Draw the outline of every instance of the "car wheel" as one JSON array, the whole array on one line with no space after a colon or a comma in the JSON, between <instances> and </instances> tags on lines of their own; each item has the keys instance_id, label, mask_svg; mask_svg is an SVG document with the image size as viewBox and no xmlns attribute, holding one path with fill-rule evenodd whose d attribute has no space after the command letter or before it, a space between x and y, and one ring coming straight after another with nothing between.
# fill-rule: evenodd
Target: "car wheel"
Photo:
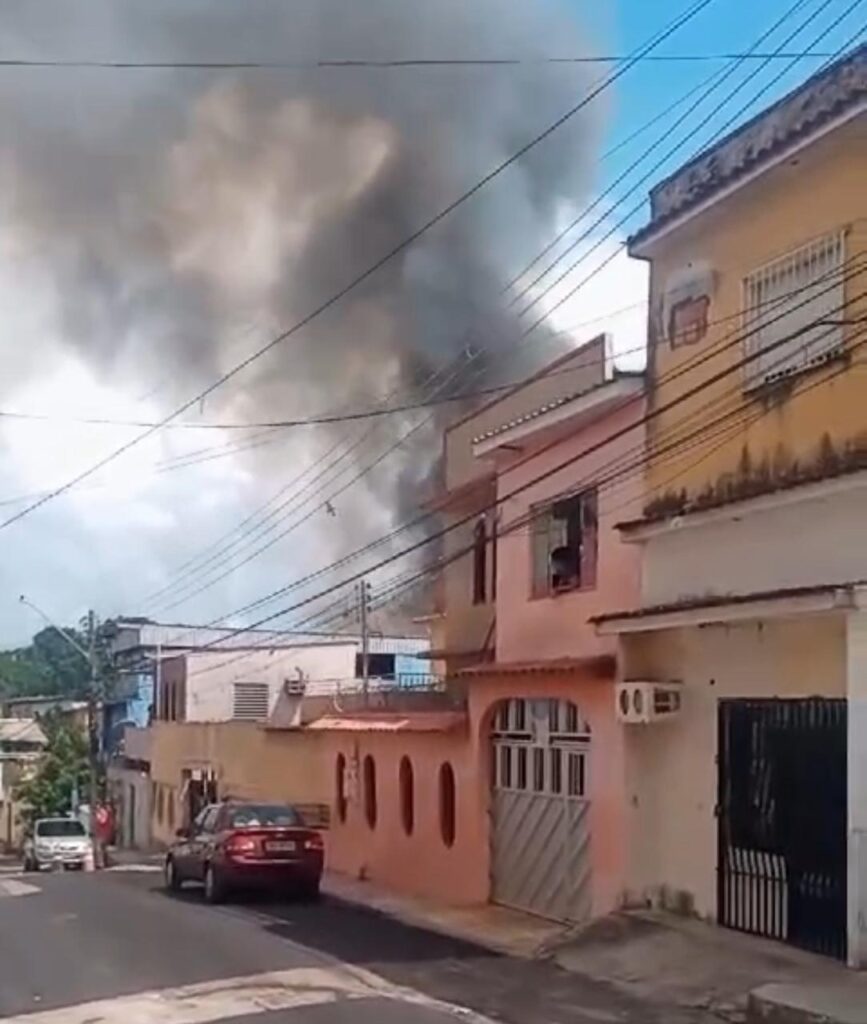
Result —
<instances>
[{"instance_id":1,"label":"car wheel","mask_svg":"<svg viewBox=\"0 0 867 1024\"><path fill-rule=\"evenodd\" d=\"M165 888L172 892L176 892L180 890L182 886L182 880L178 874L174 860L171 857L166 859L164 870Z\"/></svg>"},{"instance_id":2,"label":"car wheel","mask_svg":"<svg viewBox=\"0 0 867 1024\"><path fill-rule=\"evenodd\" d=\"M208 903L215 904L223 902L226 898L227 893L225 884L221 880L213 866L209 864L206 869L204 881L204 892L205 898Z\"/></svg>"},{"instance_id":3,"label":"car wheel","mask_svg":"<svg viewBox=\"0 0 867 1024\"><path fill-rule=\"evenodd\" d=\"M26 873L32 873L38 869L34 864L34 863L29 856L25 856L23 864L23 871Z\"/></svg>"}]
</instances>

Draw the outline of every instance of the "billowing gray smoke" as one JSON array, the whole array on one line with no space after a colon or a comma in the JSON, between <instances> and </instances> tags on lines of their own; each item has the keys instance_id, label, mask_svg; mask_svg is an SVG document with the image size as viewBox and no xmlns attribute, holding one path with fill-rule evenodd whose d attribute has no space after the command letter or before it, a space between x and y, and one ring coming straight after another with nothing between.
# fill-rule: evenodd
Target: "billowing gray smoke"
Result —
<instances>
[{"instance_id":1,"label":"billowing gray smoke","mask_svg":"<svg viewBox=\"0 0 867 1024\"><path fill-rule=\"evenodd\" d=\"M46 267L60 294L63 336L112 382L135 380L141 394L154 389L167 410L325 299L573 104L588 88L591 73L579 66L532 64L533 57L587 53L591 48L567 0L296 0L216 2L212 0L88 0L70 24L67 5L33 0L8 17L2 50L18 56L95 59L280 61L305 65L281 70L42 70L16 75L14 91L0 89L0 115L6 140L0 154L6 218L27 255ZM265 357L207 402L206 418L295 416L374 404L392 392L405 399L515 377L542 358L543 337L514 354L519 327L503 307L501 285L549 239L562 212L585 195L600 118L596 103L308 328ZM440 416L347 495L353 513L328 520L326 556L377 533L418 504L418 486L435 457ZM254 453L265 499L309 455L324 452L340 437L357 438L363 426L295 433L289 442ZM315 68L316 58L435 58L522 57L531 63L508 67ZM352 457L359 468L419 420L416 415L380 424ZM486 349L487 357L453 378L454 362L466 347ZM349 541L334 526L343 521L353 529Z\"/></svg>"}]
</instances>

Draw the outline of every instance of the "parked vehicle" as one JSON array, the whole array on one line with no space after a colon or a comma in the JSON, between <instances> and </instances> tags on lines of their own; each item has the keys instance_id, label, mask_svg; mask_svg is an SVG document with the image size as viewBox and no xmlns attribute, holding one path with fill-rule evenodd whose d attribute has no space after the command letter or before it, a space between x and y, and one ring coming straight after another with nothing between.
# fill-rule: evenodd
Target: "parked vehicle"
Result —
<instances>
[{"instance_id":1,"label":"parked vehicle","mask_svg":"<svg viewBox=\"0 0 867 1024\"><path fill-rule=\"evenodd\" d=\"M296 895L310 899L318 897L323 868L324 846L321 834L305 826L300 814L290 805L226 802L207 806L197 817L190 828L177 830L177 840L168 851L165 860L165 883L168 890L178 890L188 881L201 883L208 902L220 902L233 892L253 888Z\"/></svg>"},{"instance_id":2,"label":"parked vehicle","mask_svg":"<svg viewBox=\"0 0 867 1024\"><path fill-rule=\"evenodd\" d=\"M73 818L47 818L37 820L24 842L24 871L38 871L46 867L62 867L66 869L82 869L92 852L91 840L82 822Z\"/></svg>"}]
</instances>

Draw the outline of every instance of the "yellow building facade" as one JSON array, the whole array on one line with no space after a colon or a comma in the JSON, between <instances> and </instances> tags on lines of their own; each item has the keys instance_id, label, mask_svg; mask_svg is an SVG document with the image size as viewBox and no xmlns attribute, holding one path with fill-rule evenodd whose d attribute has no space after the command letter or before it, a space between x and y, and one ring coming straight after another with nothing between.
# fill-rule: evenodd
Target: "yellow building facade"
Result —
<instances>
[{"instance_id":1,"label":"yellow building facade","mask_svg":"<svg viewBox=\"0 0 867 1024\"><path fill-rule=\"evenodd\" d=\"M620 638L629 833L628 900L654 904L866 966L867 956L867 384L867 46L859 47L690 161L652 190L650 222L629 241L631 254L649 262L648 413L643 515L620 524L621 539L641 550L641 605L596 617L597 630Z\"/></svg>"},{"instance_id":2,"label":"yellow building facade","mask_svg":"<svg viewBox=\"0 0 867 1024\"><path fill-rule=\"evenodd\" d=\"M651 192L652 220L631 242L631 253L650 263L650 341L651 421L648 426L647 507L650 512L678 511L683 506L714 503L725 495L781 484L798 475L821 475L821 462L867 453L865 323L867 312L867 128L863 111L864 49L849 64L781 101L734 135L685 166ZM762 343L771 347L764 357L749 358ZM818 321L818 329L803 331L805 324Z\"/></svg>"}]
</instances>

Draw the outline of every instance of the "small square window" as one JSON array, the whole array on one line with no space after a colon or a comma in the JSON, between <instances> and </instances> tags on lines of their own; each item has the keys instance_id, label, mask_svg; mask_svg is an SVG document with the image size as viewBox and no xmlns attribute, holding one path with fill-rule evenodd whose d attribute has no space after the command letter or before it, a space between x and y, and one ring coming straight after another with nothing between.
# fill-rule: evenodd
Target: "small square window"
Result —
<instances>
[{"instance_id":1,"label":"small square window","mask_svg":"<svg viewBox=\"0 0 867 1024\"><path fill-rule=\"evenodd\" d=\"M710 301L708 296L701 296L680 301L671 308L669 327L669 336L673 347L695 343L705 336L708 328L708 313Z\"/></svg>"}]
</instances>

